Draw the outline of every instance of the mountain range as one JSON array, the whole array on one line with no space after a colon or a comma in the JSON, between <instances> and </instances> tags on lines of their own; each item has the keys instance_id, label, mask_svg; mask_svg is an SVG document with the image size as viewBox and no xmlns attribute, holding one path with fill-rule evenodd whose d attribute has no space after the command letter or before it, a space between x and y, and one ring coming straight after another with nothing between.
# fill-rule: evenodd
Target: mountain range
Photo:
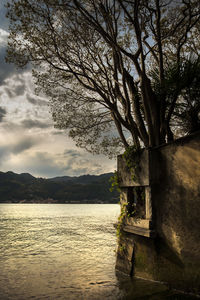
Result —
<instances>
[{"instance_id":1,"label":"mountain range","mask_svg":"<svg viewBox=\"0 0 200 300\"><path fill-rule=\"evenodd\" d=\"M114 173L109 173L98 175L84 175L77 177L63 176L46 179L42 178L37 178L28 173L17 174L13 172L9 171L7 172L0 172L0 203L118 203L119 199L119 195L117 191L110 192L109 189L112 184L108 181Z\"/></svg>"}]
</instances>

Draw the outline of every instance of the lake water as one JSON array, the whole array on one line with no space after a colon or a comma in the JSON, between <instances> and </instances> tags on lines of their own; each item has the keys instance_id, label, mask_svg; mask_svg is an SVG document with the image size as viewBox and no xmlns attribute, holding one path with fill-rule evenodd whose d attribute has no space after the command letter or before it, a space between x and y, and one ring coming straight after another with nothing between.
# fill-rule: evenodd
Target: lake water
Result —
<instances>
[{"instance_id":1,"label":"lake water","mask_svg":"<svg viewBox=\"0 0 200 300\"><path fill-rule=\"evenodd\" d=\"M182 295L178 298L169 298L170 296L174 297L174 293L167 292L166 298L166 286L141 280L132 280L128 277L115 273L115 263L116 235L113 225L117 220L119 213L119 205L115 204L50 204L0 204L0 236L1 240L0 251L0 300L12 299L16 300L41 299L91 300L118 299L186 299Z\"/></svg>"}]
</instances>

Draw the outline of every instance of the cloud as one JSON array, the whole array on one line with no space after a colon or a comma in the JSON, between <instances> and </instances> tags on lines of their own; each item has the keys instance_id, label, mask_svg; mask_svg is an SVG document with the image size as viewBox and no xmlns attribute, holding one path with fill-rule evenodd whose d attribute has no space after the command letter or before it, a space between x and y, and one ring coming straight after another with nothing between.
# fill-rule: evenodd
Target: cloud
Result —
<instances>
[{"instance_id":1,"label":"cloud","mask_svg":"<svg viewBox=\"0 0 200 300\"><path fill-rule=\"evenodd\" d=\"M25 87L25 83L21 84L15 86L13 91L12 91L14 94L14 96L19 96L24 94Z\"/></svg>"},{"instance_id":2,"label":"cloud","mask_svg":"<svg viewBox=\"0 0 200 300\"><path fill-rule=\"evenodd\" d=\"M7 43L7 41L9 34L8 32L0 27L0 43L1 47L3 44L5 46ZM0 25L1 27L1 22Z\"/></svg>"},{"instance_id":3,"label":"cloud","mask_svg":"<svg viewBox=\"0 0 200 300\"><path fill-rule=\"evenodd\" d=\"M9 139L7 142L8 143L1 144L0 149L0 165L4 164L5 162L5 160L9 160L10 156L14 155L14 156L18 155L31 148L35 145L39 143L39 139L36 138L31 136L26 136L28 137L21 138L19 139L14 142L9 143Z\"/></svg>"},{"instance_id":4,"label":"cloud","mask_svg":"<svg viewBox=\"0 0 200 300\"><path fill-rule=\"evenodd\" d=\"M1 107L0 108L0 122L2 122L2 121L5 116L7 111L5 111L7 110Z\"/></svg>"},{"instance_id":5,"label":"cloud","mask_svg":"<svg viewBox=\"0 0 200 300\"><path fill-rule=\"evenodd\" d=\"M24 94L25 80L21 75L25 73L29 70L30 70L30 66L25 67L27 68L21 69L17 69L17 68L14 64L8 63L7 64L5 60L6 52L6 46L0 46L0 84L1 86L5 86L6 91L9 93L9 90L7 89L6 88L9 82L7 81L10 80L11 80L12 84L12 93L9 95L12 97Z\"/></svg>"},{"instance_id":6,"label":"cloud","mask_svg":"<svg viewBox=\"0 0 200 300\"><path fill-rule=\"evenodd\" d=\"M17 144L12 145L10 148L12 153L14 154L18 154L25 151L26 150L31 148L36 144L39 142L33 137L29 137L31 136L24 138L17 142Z\"/></svg>"},{"instance_id":7,"label":"cloud","mask_svg":"<svg viewBox=\"0 0 200 300\"><path fill-rule=\"evenodd\" d=\"M6 120L1 123L1 128L0 126L1 131L0 134L0 138L7 135L7 136L11 134L13 137L13 141L11 143L12 145L14 140L18 139L18 136L21 135L20 131L21 127L20 124L19 124L15 122L10 121L12 120L8 120L8 116L9 114L7 111ZM0 143L0 147L2 146Z\"/></svg>"},{"instance_id":8,"label":"cloud","mask_svg":"<svg viewBox=\"0 0 200 300\"><path fill-rule=\"evenodd\" d=\"M101 164L94 164L89 160L83 159L82 154L78 155L78 151L74 150L68 150L69 156L67 160L61 153L56 155L52 153L46 152L42 152L38 151L30 156L26 156L23 160L23 164L24 170L30 170L30 174L31 173L37 176L50 177L67 175L70 176L77 176L85 174L97 174L104 173ZM74 156L75 151L77 155Z\"/></svg>"},{"instance_id":9,"label":"cloud","mask_svg":"<svg viewBox=\"0 0 200 300\"><path fill-rule=\"evenodd\" d=\"M0 165L2 165L5 161L4 162L5 158L7 160L10 155L9 148L10 147L5 146L1 146L0 149Z\"/></svg>"},{"instance_id":10,"label":"cloud","mask_svg":"<svg viewBox=\"0 0 200 300\"><path fill-rule=\"evenodd\" d=\"M5 0L1 0L0 3L0 21L1 19L0 28L1 28L5 30L8 30L9 22L9 20L5 17L7 10L5 6L5 4L9 1Z\"/></svg>"},{"instance_id":11,"label":"cloud","mask_svg":"<svg viewBox=\"0 0 200 300\"><path fill-rule=\"evenodd\" d=\"M2 35L0 35L0 85L4 85L5 84L5 80L13 76L14 75L19 76L14 79L18 81L19 82L20 80L20 75L26 73L27 71L31 71L31 64L28 64L26 67L22 68L18 68L12 63L6 63L5 56L6 58L6 51L7 47L6 43L2 42ZM16 93L20 94L21 90L20 91L20 86L19 83L16 91ZM16 88L16 84L15 82L15 86ZM1 34L1 29L0 32ZM21 82L22 84L22 81ZM21 87L22 89L22 86Z\"/></svg>"},{"instance_id":12,"label":"cloud","mask_svg":"<svg viewBox=\"0 0 200 300\"><path fill-rule=\"evenodd\" d=\"M25 83L22 84L17 85L10 87L12 88L5 87L4 89L7 94L10 98L15 98L13 97L24 95L26 85L25 87Z\"/></svg>"},{"instance_id":13,"label":"cloud","mask_svg":"<svg viewBox=\"0 0 200 300\"><path fill-rule=\"evenodd\" d=\"M34 95L35 96L31 96L31 95L27 93L26 96L26 100L27 98L28 102L34 105L44 106L48 105L48 101L40 98Z\"/></svg>"},{"instance_id":14,"label":"cloud","mask_svg":"<svg viewBox=\"0 0 200 300\"><path fill-rule=\"evenodd\" d=\"M16 68L12 65L5 62L6 48L5 44L4 46L0 47L0 86L4 81L4 80L10 76L14 73L16 73Z\"/></svg>"},{"instance_id":15,"label":"cloud","mask_svg":"<svg viewBox=\"0 0 200 300\"><path fill-rule=\"evenodd\" d=\"M53 130L52 135L63 135L64 132L65 134L65 131L63 130L59 130L61 131L54 131Z\"/></svg>"},{"instance_id":16,"label":"cloud","mask_svg":"<svg viewBox=\"0 0 200 300\"><path fill-rule=\"evenodd\" d=\"M0 85L2 85L6 79L10 77L14 74L19 74L24 72L25 71L30 70L31 67L30 63L26 68L22 69L18 69L14 64L10 63L6 63L5 59L7 46L7 42L9 34L8 29L9 31L9 20L10 19L6 18L6 13L7 9L5 8L5 4L9 1L5 0L0 0Z\"/></svg>"},{"instance_id":17,"label":"cloud","mask_svg":"<svg viewBox=\"0 0 200 300\"><path fill-rule=\"evenodd\" d=\"M46 147L46 151L44 151L45 147L39 142L43 139L40 137L34 139L29 136L13 144L7 145L9 144L0 147L0 154L1 170L6 171L11 170L18 173L28 172L35 176L42 177L51 177L68 175L69 176L78 176L86 174L96 175L108 172L113 171L113 164L109 165L105 163L105 158L103 158L103 163L101 157L97 158L92 156L89 154L82 153L74 149L67 149L63 152L57 152L51 147L49 142L49 148Z\"/></svg>"},{"instance_id":18,"label":"cloud","mask_svg":"<svg viewBox=\"0 0 200 300\"><path fill-rule=\"evenodd\" d=\"M34 128L47 128L53 126L53 122L48 107L48 101L40 97L34 96L34 99L32 96L34 88L30 71L22 74L15 74L5 80L3 85L0 88L0 100L1 106L5 107L7 111L7 122L13 123L13 120L17 126L20 124L25 128L29 129ZM35 101L31 101L32 98Z\"/></svg>"},{"instance_id":19,"label":"cloud","mask_svg":"<svg viewBox=\"0 0 200 300\"><path fill-rule=\"evenodd\" d=\"M66 150L65 150L63 154L64 154L65 157L74 157L72 158L76 157L80 157L80 155L81 155L79 151L72 149L68 149Z\"/></svg>"},{"instance_id":20,"label":"cloud","mask_svg":"<svg viewBox=\"0 0 200 300\"><path fill-rule=\"evenodd\" d=\"M6 63L5 59L8 35L8 21L5 17L6 10L4 5L8 0L0 0L0 104L0 165L2 171L6 171L11 170L18 173L27 172L31 173L36 176L52 177L66 175L77 176L85 174L98 174L108 172L112 169L113 164L103 157L96 157L84 152L83 150L76 150L74 141L66 137L66 131L53 129L52 123L53 123L48 107L49 102L44 95L38 96L34 95L34 83L31 73L31 63L24 69L19 69L13 64Z\"/></svg>"},{"instance_id":21,"label":"cloud","mask_svg":"<svg viewBox=\"0 0 200 300\"><path fill-rule=\"evenodd\" d=\"M23 126L24 127L28 129L35 128L48 128L52 126L51 124L39 121L39 120L26 119L21 122L21 123Z\"/></svg>"},{"instance_id":22,"label":"cloud","mask_svg":"<svg viewBox=\"0 0 200 300\"><path fill-rule=\"evenodd\" d=\"M78 150L72 149L66 149L63 154L65 158L66 162L64 167L63 168L63 169L67 174L75 176L86 174L97 174L104 173L105 171L103 164L99 161L98 163L96 158L95 160L93 156L91 160L91 156L87 158L87 154L79 152Z\"/></svg>"},{"instance_id":23,"label":"cloud","mask_svg":"<svg viewBox=\"0 0 200 300\"><path fill-rule=\"evenodd\" d=\"M37 175L35 176L50 177L56 176L59 174L63 174L62 165L62 164L56 161L54 155L50 153L46 152L37 152L29 156L25 156L27 157L23 160L24 164L24 170L30 170L32 174Z\"/></svg>"},{"instance_id":24,"label":"cloud","mask_svg":"<svg viewBox=\"0 0 200 300\"><path fill-rule=\"evenodd\" d=\"M63 166L63 161L59 160L56 159L56 155L52 154L53 153L38 151L34 152L29 151L25 154L27 155L20 154L17 158L13 156L12 157L10 156L7 161L4 165L4 170L12 170L15 172L19 173L28 172L35 176L40 177L54 177L60 175L65 175L64 169ZM12 169L10 169L11 164L12 165Z\"/></svg>"}]
</instances>

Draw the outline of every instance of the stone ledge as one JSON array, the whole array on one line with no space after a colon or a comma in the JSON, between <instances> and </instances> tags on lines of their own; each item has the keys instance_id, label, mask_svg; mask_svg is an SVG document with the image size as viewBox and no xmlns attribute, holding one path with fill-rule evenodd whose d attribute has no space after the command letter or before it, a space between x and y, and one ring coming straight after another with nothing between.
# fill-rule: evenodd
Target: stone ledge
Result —
<instances>
[{"instance_id":1,"label":"stone ledge","mask_svg":"<svg viewBox=\"0 0 200 300\"><path fill-rule=\"evenodd\" d=\"M146 237L153 238L157 235L156 234L155 230L153 230L145 228L135 226L127 225L123 227L123 231L130 233L132 233L138 235L144 236Z\"/></svg>"},{"instance_id":2,"label":"stone ledge","mask_svg":"<svg viewBox=\"0 0 200 300\"><path fill-rule=\"evenodd\" d=\"M141 219L133 217L134 218L131 218L127 219L127 224L125 225L131 226L147 229L152 229L153 225L152 226L152 221L150 220L145 219Z\"/></svg>"}]
</instances>

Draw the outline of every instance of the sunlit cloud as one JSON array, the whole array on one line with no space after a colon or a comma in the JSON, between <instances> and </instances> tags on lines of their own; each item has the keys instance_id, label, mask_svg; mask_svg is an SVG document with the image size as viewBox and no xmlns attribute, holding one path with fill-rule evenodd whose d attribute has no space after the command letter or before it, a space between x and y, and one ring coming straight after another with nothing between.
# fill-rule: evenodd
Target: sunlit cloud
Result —
<instances>
[{"instance_id":1,"label":"sunlit cloud","mask_svg":"<svg viewBox=\"0 0 200 300\"><path fill-rule=\"evenodd\" d=\"M0 40L1 46L4 45L2 46L6 45L9 33L5 29L1 28L0 29ZM0 25L2 28L2 22ZM1 12L0 15L1 17ZM1 10L1 6L0 8Z\"/></svg>"},{"instance_id":2,"label":"sunlit cloud","mask_svg":"<svg viewBox=\"0 0 200 300\"><path fill-rule=\"evenodd\" d=\"M61 153L53 153L37 151L33 151L30 149L25 151L25 144L23 148L13 149L15 150L22 151L18 155L14 155L10 152L4 164L8 171L11 164L16 172L19 173L27 172L28 171L35 176L40 177L50 177L67 175L70 176L78 176L86 174L94 174L94 175L112 171L112 168L105 170L104 166L100 163L95 162L90 159L86 159L83 154L79 153L76 157L69 155L66 159L66 156ZM27 149L29 145L26 145Z\"/></svg>"}]
</instances>

